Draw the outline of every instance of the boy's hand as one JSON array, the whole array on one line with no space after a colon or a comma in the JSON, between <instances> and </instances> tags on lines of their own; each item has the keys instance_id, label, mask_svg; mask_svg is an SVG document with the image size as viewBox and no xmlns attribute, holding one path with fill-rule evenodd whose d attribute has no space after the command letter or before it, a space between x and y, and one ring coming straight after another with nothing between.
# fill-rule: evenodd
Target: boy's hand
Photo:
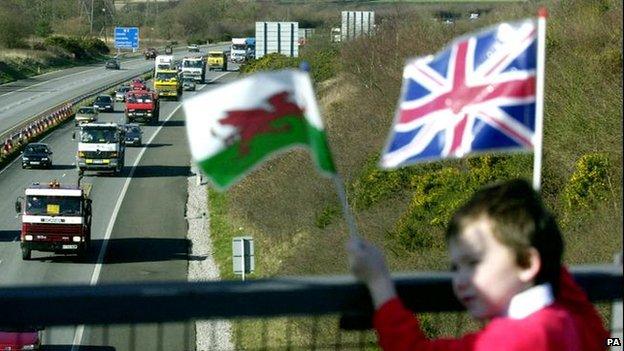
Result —
<instances>
[{"instance_id":1,"label":"boy's hand","mask_svg":"<svg viewBox=\"0 0 624 351\"><path fill-rule=\"evenodd\" d=\"M396 291L389 272L386 265L384 257L380 250L361 238L353 237L347 242L347 249L350 267L352 272L357 279L365 283L369 289L376 309L392 298L397 296Z\"/></svg>"}]
</instances>

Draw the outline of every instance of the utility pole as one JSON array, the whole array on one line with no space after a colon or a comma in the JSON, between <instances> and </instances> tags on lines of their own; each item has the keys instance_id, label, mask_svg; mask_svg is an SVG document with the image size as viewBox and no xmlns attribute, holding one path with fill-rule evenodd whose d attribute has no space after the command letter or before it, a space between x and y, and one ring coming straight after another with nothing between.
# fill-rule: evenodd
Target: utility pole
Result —
<instances>
[{"instance_id":1,"label":"utility pole","mask_svg":"<svg viewBox=\"0 0 624 351\"><path fill-rule=\"evenodd\" d=\"M93 30L94 10L94 0L91 0L91 5L90 22L90 32L91 36L93 34Z\"/></svg>"}]
</instances>

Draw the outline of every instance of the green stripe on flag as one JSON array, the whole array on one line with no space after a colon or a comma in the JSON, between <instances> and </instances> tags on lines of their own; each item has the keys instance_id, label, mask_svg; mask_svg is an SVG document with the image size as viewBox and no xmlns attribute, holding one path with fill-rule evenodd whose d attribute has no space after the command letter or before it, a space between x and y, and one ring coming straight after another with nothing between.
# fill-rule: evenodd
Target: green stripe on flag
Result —
<instances>
[{"instance_id":1,"label":"green stripe on flag","mask_svg":"<svg viewBox=\"0 0 624 351\"><path fill-rule=\"evenodd\" d=\"M260 133L249 140L246 148L247 154L241 150L241 141L239 140L211 157L197 162L206 175L212 179L217 187L226 188L249 171L274 151L297 145L304 145L309 147L317 165L322 170L329 173L336 173L326 139L326 134L324 130L319 130L309 125L303 117L287 116L271 122L271 127L278 129L290 126L288 130Z\"/></svg>"}]
</instances>

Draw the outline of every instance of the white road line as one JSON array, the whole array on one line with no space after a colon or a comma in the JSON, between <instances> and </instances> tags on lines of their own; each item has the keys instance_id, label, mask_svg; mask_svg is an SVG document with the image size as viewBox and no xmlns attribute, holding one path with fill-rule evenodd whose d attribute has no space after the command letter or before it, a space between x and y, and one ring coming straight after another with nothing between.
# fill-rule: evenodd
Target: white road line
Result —
<instances>
[{"instance_id":1,"label":"white road line","mask_svg":"<svg viewBox=\"0 0 624 351\"><path fill-rule=\"evenodd\" d=\"M144 146L135 161L129 174L125 181L123 188L118 198L113 212L111 216L106 230L105 235L92 276L90 281L90 285L96 285L101 271L104 257L114 224L126 192L135 170L143 155L148 148ZM77 351L82 341L82 337L84 332L84 325L79 325L76 330L72 345L71 351ZM161 124L153 135L152 135L147 144L151 144L154 138L157 136L164 125L177 111L182 105L182 103L177 106ZM229 73L231 72L226 72L210 80L208 83L211 83Z\"/></svg>"}]
</instances>

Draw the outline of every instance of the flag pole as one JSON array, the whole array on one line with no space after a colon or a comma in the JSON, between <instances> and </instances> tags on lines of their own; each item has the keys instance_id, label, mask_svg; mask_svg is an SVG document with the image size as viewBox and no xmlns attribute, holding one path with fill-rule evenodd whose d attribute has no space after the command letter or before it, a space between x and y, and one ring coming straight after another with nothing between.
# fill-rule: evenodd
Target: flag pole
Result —
<instances>
[{"instance_id":1,"label":"flag pole","mask_svg":"<svg viewBox=\"0 0 624 351\"><path fill-rule=\"evenodd\" d=\"M338 173L337 173L332 176L342 207L343 214L347 222L348 227L351 239L357 239L360 237L357 231L354 218L348 203L344 186L342 179Z\"/></svg>"},{"instance_id":2,"label":"flag pole","mask_svg":"<svg viewBox=\"0 0 624 351\"><path fill-rule=\"evenodd\" d=\"M535 114L536 114L534 142L534 155L533 178L533 186L534 190L539 191L541 186L542 148L543 148L543 116L544 94L544 78L545 56L545 41L546 19L549 15L545 6L538 9L537 36L537 59L536 82L536 99Z\"/></svg>"}]
</instances>

